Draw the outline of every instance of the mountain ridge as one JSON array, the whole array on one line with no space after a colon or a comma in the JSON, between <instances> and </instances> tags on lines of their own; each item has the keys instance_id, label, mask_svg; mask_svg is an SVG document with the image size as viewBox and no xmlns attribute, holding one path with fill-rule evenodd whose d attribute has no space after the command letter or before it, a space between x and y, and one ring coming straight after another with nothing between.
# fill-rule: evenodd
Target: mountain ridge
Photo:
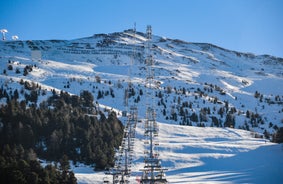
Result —
<instances>
[{"instance_id":1,"label":"mountain ridge","mask_svg":"<svg viewBox=\"0 0 283 184\"><path fill-rule=\"evenodd\" d=\"M282 61L283 63L283 58L275 56L268 54L254 54L251 52L243 52L225 48L211 43L205 42L191 42L182 40L177 38L175 39L163 37L155 35L153 36L155 37L159 37L161 43L162 42L167 40L169 41L186 44L203 45L205 49L205 46L209 48L210 47L218 48L218 49L230 52L233 52L239 55L254 57L259 57L259 56L272 58L273 59L279 59L281 63ZM107 34L105 33L99 33L95 34L92 36L88 36L80 38L72 39L56 39L36 40L7 40L4 42L1 43L13 43L32 42L68 42L66 41L72 42L87 39L102 37L105 37L112 38L116 36L116 37L126 33L133 33L133 30L131 29L127 29L129 30L125 30L122 32L116 32ZM145 33L141 32L136 32L136 35L139 35L144 37L145 38L146 37Z\"/></svg>"},{"instance_id":2,"label":"mountain ridge","mask_svg":"<svg viewBox=\"0 0 283 184\"><path fill-rule=\"evenodd\" d=\"M223 125L233 106L237 111L232 113L236 123L235 127L247 129L247 126L260 133L268 132L272 134L276 129L273 125L282 126L283 119L282 110L283 58L266 55L257 55L229 50L209 43L193 43L175 39L166 38L154 35L151 44L152 53L155 60L155 67L156 93L163 92L156 96L158 114L158 121L176 124L184 124L200 126L214 126L215 119ZM80 89L88 89L97 97L100 90L105 92L111 89L115 94L115 100L108 96L97 99L98 103L123 111L123 94L129 80L134 84L136 93L130 100L136 103L144 101L146 95L138 95L137 91L145 91L144 81L146 76L145 64L144 64L147 40L144 33L140 32L134 34L131 29L126 31L107 34L98 34L88 37L71 40L6 41L0 43L1 67L7 73L1 76L2 81L12 77L25 80L33 81L47 87L47 91L53 89L64 90L72 94L79 94ZM246 117L247 110L256 115L257 125L253 125L252 120ZM23 75L26 65L36 65L27 75ZM32 58L32 51L40 51L39 58ZM198 119L191 120L194 113L198 116ZM14 66L12 70L6 69L9 65ZM140 117L145 113L141 109ZM141 107L145 104L138 103ZM113 103L118 99L119 103ZM21 73L16 74L16 70ZM213 112L208 113L208 109Z\"/></svg>"}]
</instances>

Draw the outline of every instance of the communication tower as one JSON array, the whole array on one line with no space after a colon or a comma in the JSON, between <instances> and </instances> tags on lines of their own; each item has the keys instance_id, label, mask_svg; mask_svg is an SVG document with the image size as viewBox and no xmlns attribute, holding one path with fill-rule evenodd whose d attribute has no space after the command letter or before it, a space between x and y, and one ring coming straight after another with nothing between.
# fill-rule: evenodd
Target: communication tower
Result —
<instances>
[{"instance_id":1,"label":"communication tower","mask_svg":"<svg viewBox=\"0 0 283 184\"><path fill-rule=\"evenodd\" d=\"M157 149L156 149L159 144L156 139L158 136L158 126L156 122L156 117L154 97L154 93L153 89L156 84L154 80L154 61L153 57L151 53L151 48L152 30L150 24L147 28L147 44L146 49L147 47L146 59L145 63L147 71L146 78L146 90L147 88L146 94L147 98L146 105L146 116L144 124L144 130L145 142L144 140L145 147L144 168L140 170L143 172L140 183L145 184L156 184L167 183L165 175L165 170L161 166L161 160L159 159L159 155Z\"/></svg>"}]
</instances>

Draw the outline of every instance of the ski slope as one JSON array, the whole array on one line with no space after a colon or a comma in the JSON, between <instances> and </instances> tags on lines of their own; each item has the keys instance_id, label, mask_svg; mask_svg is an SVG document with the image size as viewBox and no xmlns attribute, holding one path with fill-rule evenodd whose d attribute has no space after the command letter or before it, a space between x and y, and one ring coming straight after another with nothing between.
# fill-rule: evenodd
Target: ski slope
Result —
<instances>
[{"instance_id":1,"label":"ski slope","mask_svg":"<svg viewBox=\"0 0 283 184\"><path fill-rule=\"evenodd\" d=\"M159 151L162 162L162 166L167 169L166 175L170 184L197 183L214 183L218 184L225 183L281 183L283 180L283 146L279 144L275 144L268 141L266 139L254 138L254 134L248 131L226 128L218 128L208 127L204 128L173 125L159 123ZM137 127L137 134L135 142L135 152L132 171L131 183L139 183L135 180L142 174L139 170L143 168L143 150L144 152L143 135L144 132L142 122ZM91 169L87 170L78 167L74 169L79 184L94 183L102 183L104 176L103 172L93 172Z\"/></svg>"}]
</instances>

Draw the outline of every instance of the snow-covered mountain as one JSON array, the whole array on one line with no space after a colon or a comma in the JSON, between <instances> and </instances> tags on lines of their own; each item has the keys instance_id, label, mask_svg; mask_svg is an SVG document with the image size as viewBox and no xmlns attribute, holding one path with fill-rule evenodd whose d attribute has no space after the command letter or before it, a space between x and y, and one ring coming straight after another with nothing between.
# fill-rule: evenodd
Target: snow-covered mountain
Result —
<instances>
[{"instance_id":1,"label":"snow-covered mountain","mask_svg":"<svg viewBox=\"0 0 283 184\"><path fill-rule=\"evenodd\" d=\"M227 116L231 116L235 124L230 126L255 131L261 133L265 132L272 133L283 124L283 59L267 55L256 56L250 53L242 53L221 48L211 44L201 43L192 43L162 37L154 36L151 43L152 51L155 61L154 72L156 83L155 89L156 97L157 120L164 123L206 126L224 126ZM88 90L92 92L98 103L120 111L124 111L124 92L129 80L134 84L135 91L129 101L136 102L139 108L139 116L144 116L146 71L145 61L147 40L145 34L138 32L134 35L130 29L123 32L108 34L101 34L85 38L72 40L22 41L10 41L0 42L1 83L8 87L20 87L19 83L21 80L34 82L48 91L52 89L63 90L73 94L79 94L81 90Z\"/></svg>"},{"instance_id":2,"label":"snow-covered mountain","mask_svg":"<svg viewBox=\"0 0 283 184\"><path fill-rule=\"evenodd\" d=\"M145 117L146 90L153 90L157 119L160 125L160 144L161 158L164 162L164 166L169 169L168 176L170 183L203 182L226 183L230 181L237 183L246 182L250 183L270 180L261 180L274 174L275 183L282 179L282 163L274 164L283 154L279 146L265 141L262 134L267 137L283 125L283 59L267 55L257 55L232 51L207 43L193 43L157 36L153 36L150 47L155 61L154 70L155 81L153 89L146 89L145 81L147 74L145 60L147 53L147 35L138 31L135 35L131 29L123 32L108 34L100 34L85 38L68 40L0 41L0 80L1 88L11 92L15 89L22 90L26 81L31 86L40 86L41 92L37 103L45 99L55 91L59 93L62 90L79 95L82 90L88 90L95 96L95 102L101 108L116 110L123 120L122 113L125 109L124 93L130 81L134 90L130 93L129 104L136 103L140 119ZM134 154L136 163L134 172L138 172L143 151L141 137L137 137L135 145L140 150ZM94 176L78 173L79 182L94 182L94 178L101 181L104 176L98 173ZM259 154L267 157L256 157L257 160L267 159L259 163L255 161L247 162ZM238 162L246 165L237 165L230 168L224 164L237 164ZM142 136L142 126L138 125L138 136ZM191 127L182 125L206 126L206 128ZM1 98L0 103L5 104L7 99ZM265 172L264 169L273 169L274 172ZM255 178L257 171L262 177ZM237 129L226 128L215 129L224 126ZM24 98L24 93L20 93L20 98ZM215 166L216 162L220 163L221 167ZM238 128L252 131L237 130ZM257 140L253 137L262 137ZM251 163L250 168L245 169Z\"/></svg>"}]
</instances>

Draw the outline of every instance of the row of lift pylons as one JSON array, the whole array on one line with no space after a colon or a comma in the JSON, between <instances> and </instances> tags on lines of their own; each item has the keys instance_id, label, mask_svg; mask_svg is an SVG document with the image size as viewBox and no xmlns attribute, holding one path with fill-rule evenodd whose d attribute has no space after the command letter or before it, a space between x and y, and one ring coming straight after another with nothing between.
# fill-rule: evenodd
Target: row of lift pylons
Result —
<instances>
[{"instance_id":1,"label":"row of lift pylons","mask_svg":"<svg viewBox=\"0 0 283 184\"><path fill-rule=\"evenodd\" d=\"M156 116L154 98L154 93L153 89L156 87L156 83L154 79L154 60L151 51L152 45L151 47L152 31L151 26L147 26L146 36L147 34L146 57L145 64L147 69L146 76L146 110L145 119L142 121L138 119L138 109L136 105L131 105L127 113L128 105L128 101L129 93L134 86L129 78L128 88L125 93L125 100L126 112L123 112L123 115L127 117L126 119L124 133L121 145L118 150L116 154L114 167L105 172L106 175L103 180L104 183L110 183L117 184L130 183L130 179L132 171L131 168L133 160L134 151L135 131L138 122L142 122L144 126L144 148L145 146L144 155L144 166L141 170L141 176L136 179L137 183L146 184L163 184L167 183L167 180L165 174L166 169L162 168L161 162L157 148L159 144L157 140L158 134L158 126L156 122ZM136 32L134 27L133 31L134 39Z\"/></svg>"}]
</instances>

